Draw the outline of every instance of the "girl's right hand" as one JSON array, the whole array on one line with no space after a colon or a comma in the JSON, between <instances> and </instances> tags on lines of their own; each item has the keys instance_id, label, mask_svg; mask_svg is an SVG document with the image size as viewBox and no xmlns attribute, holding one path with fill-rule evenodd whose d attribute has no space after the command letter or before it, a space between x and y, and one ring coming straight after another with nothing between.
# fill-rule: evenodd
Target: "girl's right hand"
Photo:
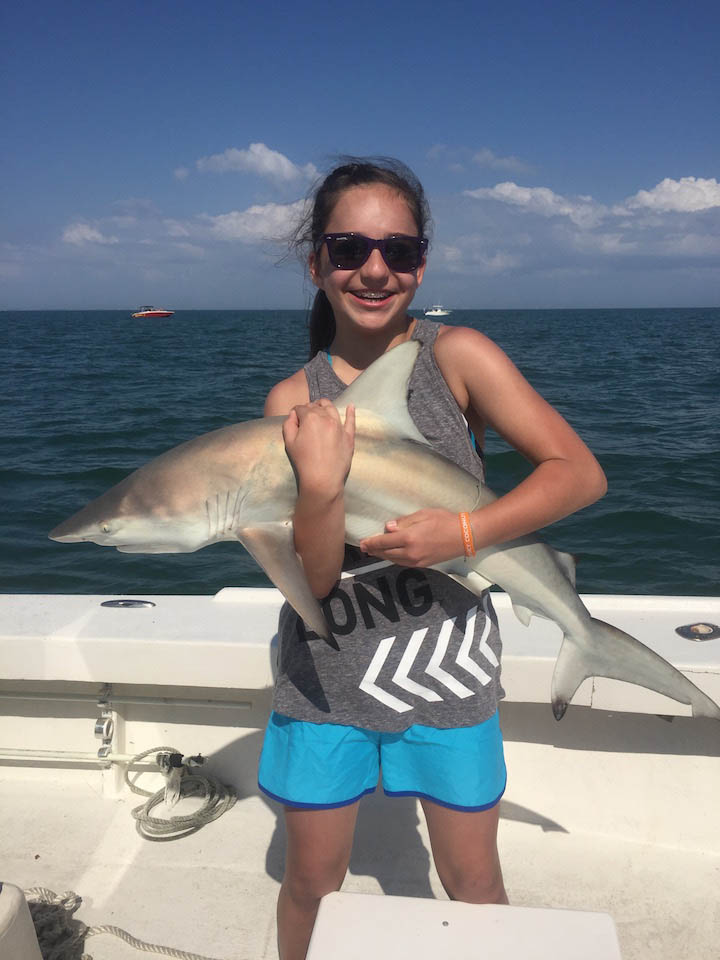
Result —
<instances>
[{"instance_id":1,"label":"girl's right hand","mask_svg":"<svg viewBox=\"0 0 720 960\"><path fill-rule=\"evenodd\" d=\"M321 399L313 402L294 406L283 425L283 436L286 450L296 474L299 489L306 493L312 493L332 497L337 496L342 490L351 465L354 449L355 425L355 409L353 405L347 405L344 424L337 409L329 399Z\"/></svg>"}]
</instances>

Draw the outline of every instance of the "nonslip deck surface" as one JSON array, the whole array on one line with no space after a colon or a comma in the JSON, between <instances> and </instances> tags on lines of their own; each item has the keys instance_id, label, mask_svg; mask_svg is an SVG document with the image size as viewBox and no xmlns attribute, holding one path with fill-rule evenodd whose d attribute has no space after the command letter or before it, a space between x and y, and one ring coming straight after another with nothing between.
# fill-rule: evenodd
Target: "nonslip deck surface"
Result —
<instances>
[{"instance_id":1,"label":"nonslip deck surface","mask_svg":"<svg viewBox=\"0 0 720 960\"><path fill-rule=\"evenodd\" d=\"M153 844L139 837L129 810L139 801L134 797L113 800L101 797L89 777L89 782L19 781L0 782L0 807L4 810L1 848L3 879L24 888L43 885L59 893L72 889L84 899L76 915L87 924L115 924L140 939L225 960L276 960L274 912L283 859L284 835L279 809L257 796L246 797L216 822L179 841ZM707 960L716 957L719 911L715 893L720 887L720 857L553 829L552 825L519 820L517 810L506 800L500 830L500 844L508 892L514 904L532 907L546 906L610 913L617 927L623 960L675 960L679 955ZM362 805L355 848L344 892L446 899L431 865L426 833L414 800L370 797ZM105 935L89 939L86 948L96 960L127 960L141 955L125 944Z\"/></svg>"}]
</instances>

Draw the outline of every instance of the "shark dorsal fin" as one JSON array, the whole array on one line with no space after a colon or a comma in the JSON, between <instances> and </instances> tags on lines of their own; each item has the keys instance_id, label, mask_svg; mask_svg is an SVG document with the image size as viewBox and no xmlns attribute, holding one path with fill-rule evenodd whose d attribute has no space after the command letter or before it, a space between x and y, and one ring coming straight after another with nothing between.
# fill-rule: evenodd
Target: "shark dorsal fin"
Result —
<instances>
[{"instance_id":1,"label":"shark dorsal fin","mask_svg":"<svg viewBox=\"0 0 720 960\"><path fill-rule=\"evenodd\" d=\"M342 412L350 402L358 409L370 411L380 417L390 429L399 436L427 444L428 442L415 425L409 413L407 401L410 377L421 345L414 339L396 346L381 356L348 386L335 401L335 406Z\"/></svg>"}]
</instances>

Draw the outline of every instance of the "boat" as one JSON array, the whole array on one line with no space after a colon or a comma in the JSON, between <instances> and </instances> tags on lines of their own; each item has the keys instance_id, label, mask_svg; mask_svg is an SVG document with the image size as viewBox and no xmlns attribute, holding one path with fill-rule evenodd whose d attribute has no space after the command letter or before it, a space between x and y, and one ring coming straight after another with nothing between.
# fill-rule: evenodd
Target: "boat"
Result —
<instances>
[{"instance_id":1,"label":"boat","mask_svg":"<svg viewBox=\"0 0 720 960\"><path fill-rule=\"evenodd\" d=\"M175 311L158 308L151 305L146 305L141 307L140 307L138 311L132 314L132 318L137 318L152 319L172 317Z\"/></svg>"},{"instance_id":2,"label":"boat","mask_svg":"<svg viewBox=\"0 0 720 960\"><path fill-rule=\"evenodd\" d=\"M446 308L439 304L435 304L429 308L424 310L424 315L430 317L435 317L448 316L452 311Z\"/></svg>"},{"instance_id":3,"label":"boat","mask_svg":"<svg viewBox=\"0 0 720 960\"><path fill-rule=\"evenodd\" d=\"M83 898L73 917L84 924L119 927L140 940L221 960L275 960L275 904L283 867L285 837L282 808L257 790L257 759L272 698L278 612L283 598L275 588L228 587L211 596L0 595L0 802L3 812L0 939L7 932L1 916L11 884L21 891L39 888ZM499 845L511 907L498 908L449 903L434 869L424 820L414 797L384 798L381 790L361 801L354 852L342 891L323 901L307 960L345 960L368 955L372 935L384 941L371 947L378 958L446 956L467 960L494 936L522 936L523 948L492 953L510 960L555 956L632 960L658 960L710 960L717 956L717 879L720 860L720 741L717 721L689 717L689 708L649 690L605 678L584 681L560 724L549 707L550 680L562 637L555 623L534 619L529 629L517 622L506 594L492 593L504 642L502 722L510 781L500 807ZM720 598L585 595L581 597L593 616L615 624L667 657L715 700L720 700L720 641L711 628L720 623ZM148 842L143 815L131 812L148 798L134 796L129 785L162 793L168 781L155 764L155 754L172 747L202 775L233 788L238 800L215 819L169 842ZM84 947L93 956L120 960L130 953L111 933L97 933ZM183 795L172 809L153 807L153 818L196 814L202 798ZM0 956L37 960L38 953L2 952ZM332 918L343 913L343 934L332 934ZM619 954L605 937L619 941Z\"/></svg>"}]
</instances>

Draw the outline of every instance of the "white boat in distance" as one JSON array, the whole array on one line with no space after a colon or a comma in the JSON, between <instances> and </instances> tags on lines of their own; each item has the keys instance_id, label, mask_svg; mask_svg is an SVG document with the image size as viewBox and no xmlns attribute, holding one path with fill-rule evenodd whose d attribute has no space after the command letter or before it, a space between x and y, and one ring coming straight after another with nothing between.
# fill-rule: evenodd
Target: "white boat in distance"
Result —
<instances>
[{"instance_id":1,"label":"white boat in distance","mask_svg":"<svg viewBox=\"0 0 720 960\"><path fill-rule=\"evenodd\" d=\"M138 311L132 314L132 318L146 318L150 319L171 317L174 313L174 311L155 307L151 305L140 306Z\"/></svg>"},{"instance_id":2,"label":"white boat in distance","mask_svg":"<svg viewBox=\"0 0 720 960\"><path fill-rule=\"evenodd\" d=\"M429 308L424 310L424 315L426 316L433 317L448 316L452 311L446 308L439 304L435 304Z\"/></svg>"}]
</instances>

